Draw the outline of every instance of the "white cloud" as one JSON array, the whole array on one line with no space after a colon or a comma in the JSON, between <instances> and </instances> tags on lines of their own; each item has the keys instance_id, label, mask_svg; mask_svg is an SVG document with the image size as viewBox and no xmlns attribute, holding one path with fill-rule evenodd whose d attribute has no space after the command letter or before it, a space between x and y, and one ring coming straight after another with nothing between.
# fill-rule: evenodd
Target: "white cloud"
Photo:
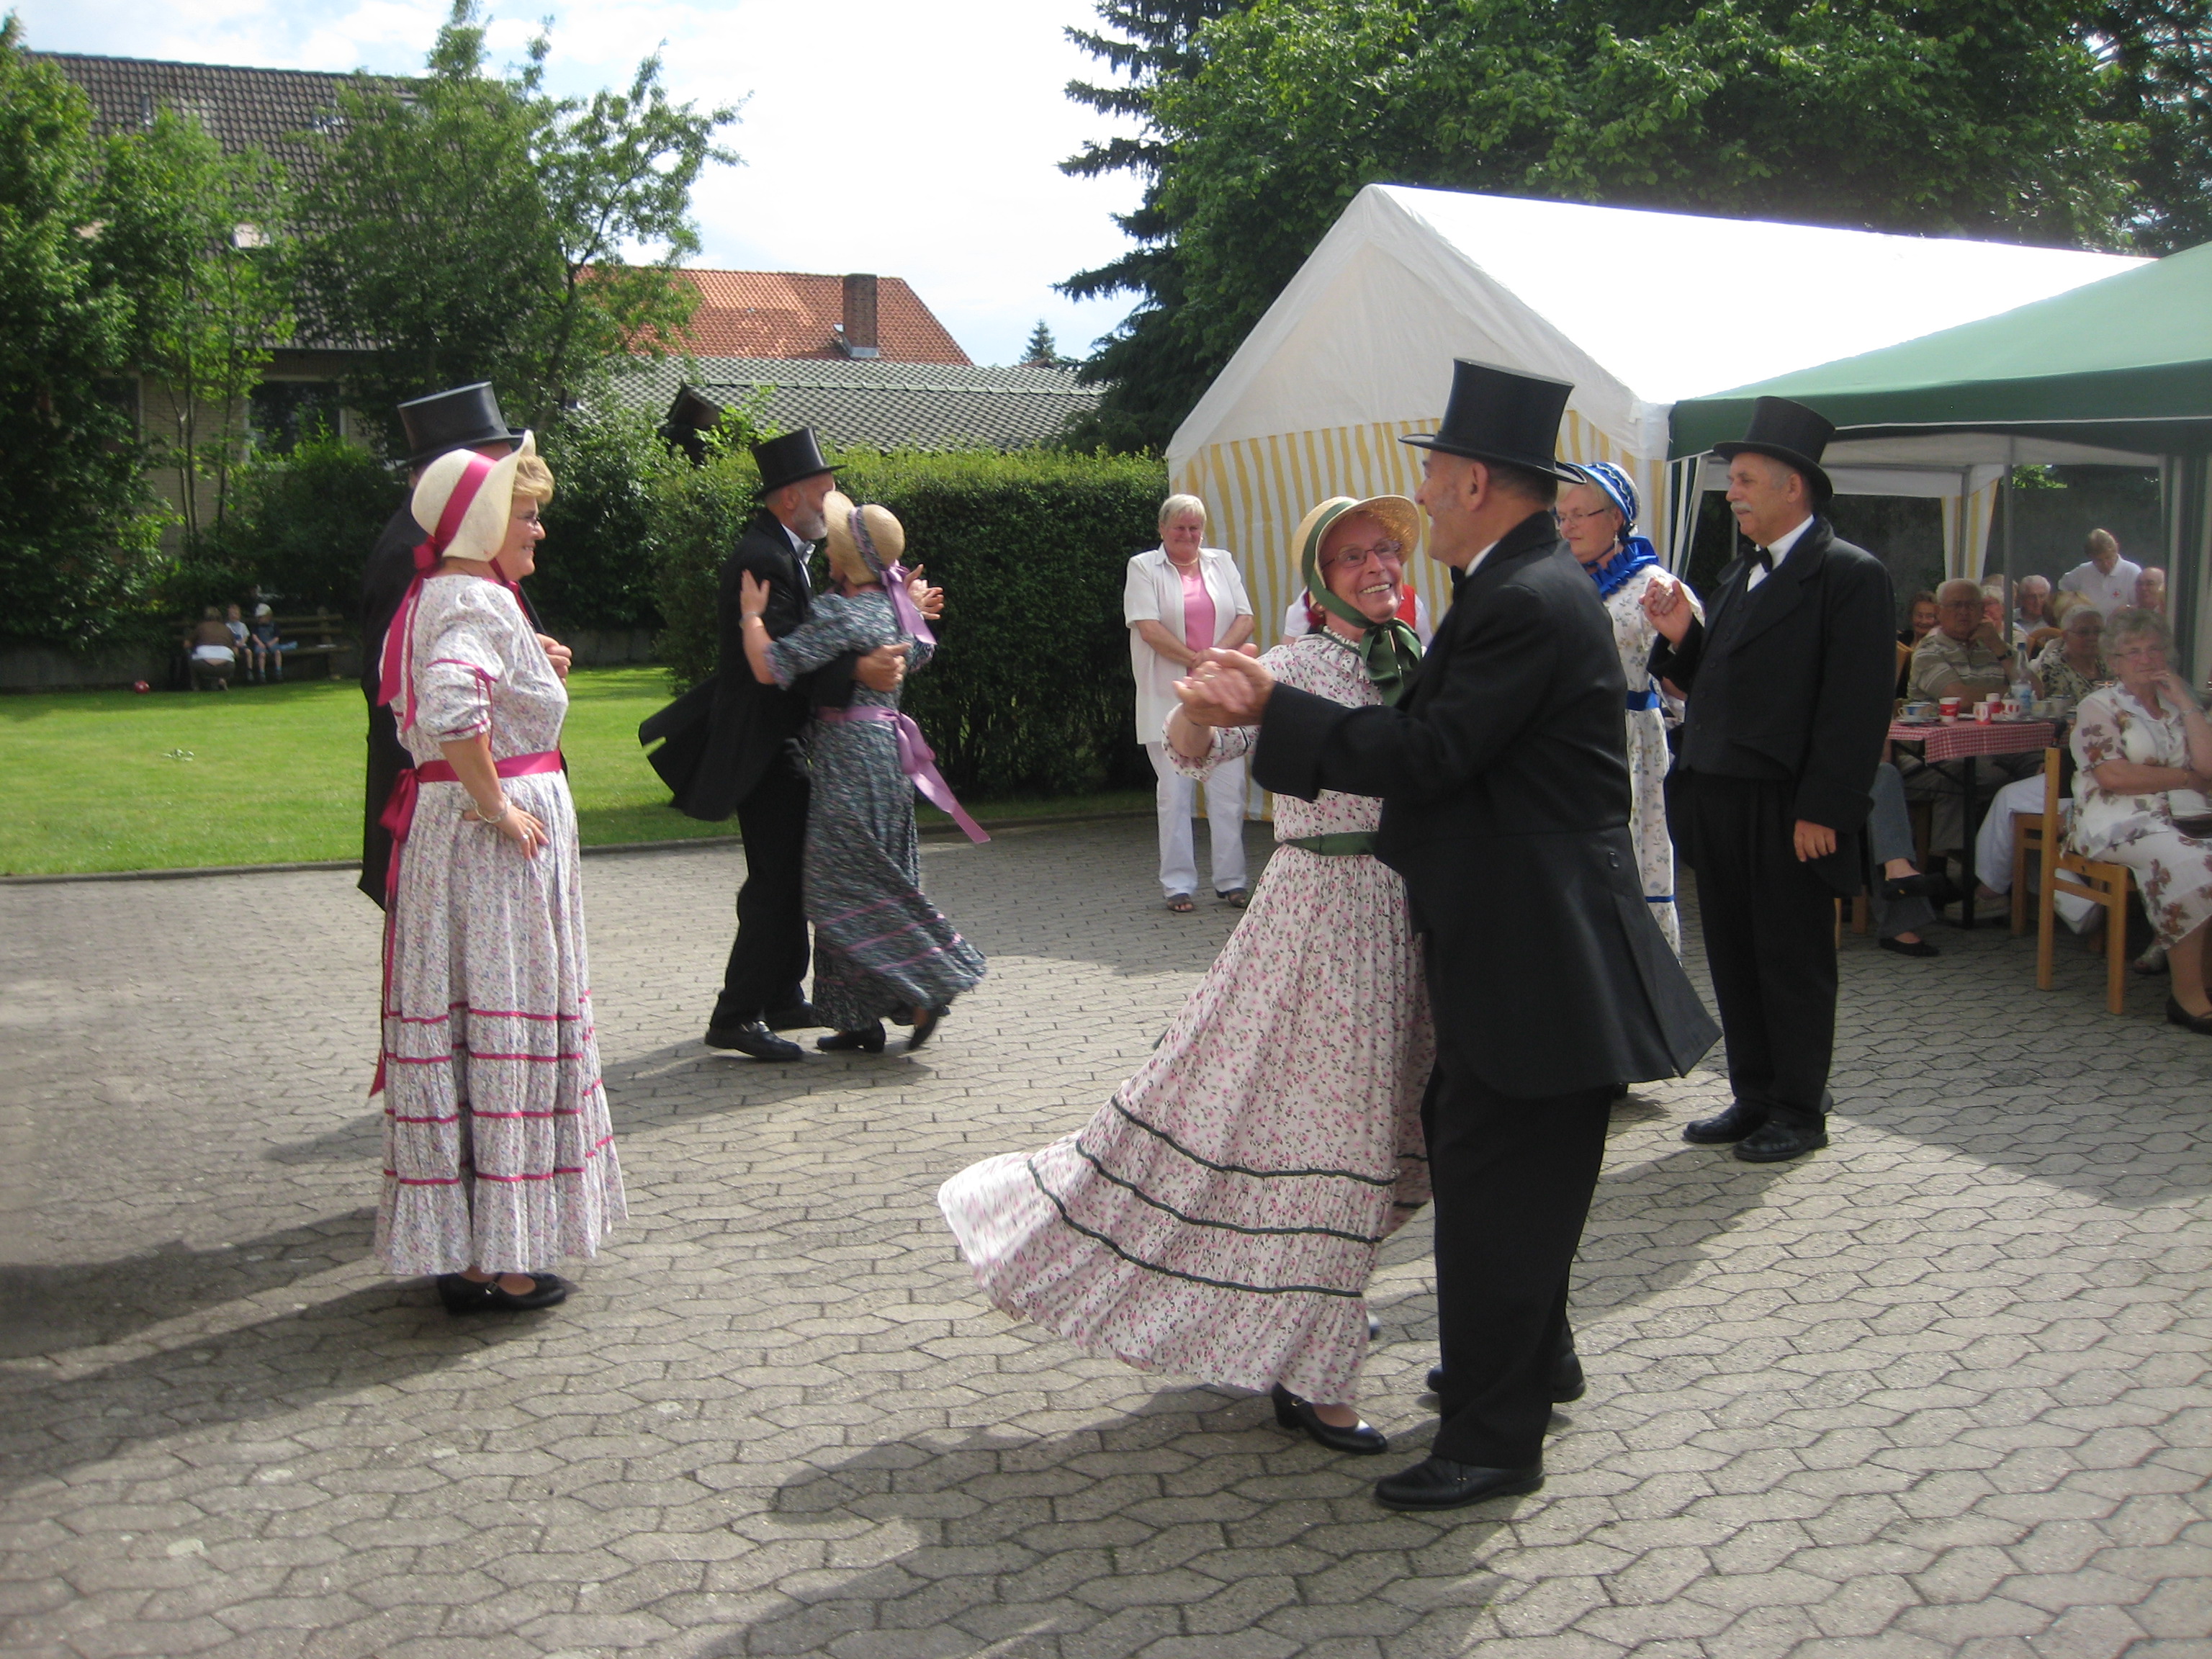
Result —
<instances>
[{"instance_id":1,"label":"white cloud","mask_svg":"<svg viewBox=\"0 0 2212 1659\"><path fill-rule=\"evenodd\" d=\"M903 0L822 0L799 6L752 0L572 4L515 0L494 9L489 39L495 61L516 62L546 10L555 19L549 80L564 93L625 84L639 59L659 48L671 94L705 106L743 102L742 120L725 134L745 165L710 170L694 197L708 266L828 271L870 270L907 277L977 362L1011 362L1041 316L1068 351L1079 351L1120 319L1126 300L1073 303L1051 290L1067 274L1112 258L1127 245L1109 216L1134 204L1134 181L1068 179L1055 164L1109 125L1064 97L1065 82L1104 70L1065 39L1063 28L1097 24L1090 0L957 0L928 8ZM329 0L309 9L278 0L193 0L190 8L143 0L16 0L27 43L37 49L324 70L416 70L447 11L441 0Z\"/></svg>"}]
</instances>

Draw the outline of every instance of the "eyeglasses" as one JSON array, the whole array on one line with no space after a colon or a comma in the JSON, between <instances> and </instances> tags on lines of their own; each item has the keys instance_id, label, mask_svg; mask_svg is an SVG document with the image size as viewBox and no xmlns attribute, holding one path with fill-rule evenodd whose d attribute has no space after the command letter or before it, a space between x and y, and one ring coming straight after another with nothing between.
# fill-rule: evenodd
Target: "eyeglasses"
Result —
<instances>
[{"instance_id":1,"label":"eyeglasses","mask_svg":"<svg viewBox=\"0 0 2212 1659\"><path fill-rule=\"evenodd\" d=\"M1331 569L1358 568L1371 559L1386 563L1400 562L1404 546L1396 541L1383 541L1369 547L1339 548L1326 562L1325 568Z\"/></svg>"},{"instance_id":2,"label":"eyeglasses","mask_svg":"<svg viewBox=\"0 0 2212 1659\"><path fill-rule=\"evenodd\" d=\"M513 514L512 518L516 521L537 526L542 522L540 513L538 508L534 507L526 512Z\"/></svg>"},{"instance_id":3,"label":"eyeglasses","mask_svg":"<svg viewBox=\"0 0 2212 1659\"><path fill-rule=\"evenodd\" d=\"M2143 660L2165 658L2166 653L2162 647L2153 644L2124 648L2106 650L2106 654L2109 660Z\"/></svg>"},{"instance_id":4,"label":"eyeglasses","mask_svg":"<svg viewBox=\"0 0 2212 1659\"><path fill-rule=\"evenodd\" d=\"M1562 512L1559 514L1559 522L1564 526L1578 526L1583 523L1614 515L1617 510L1608 507L1583 512Z\"/></svg>"}]
</instances>

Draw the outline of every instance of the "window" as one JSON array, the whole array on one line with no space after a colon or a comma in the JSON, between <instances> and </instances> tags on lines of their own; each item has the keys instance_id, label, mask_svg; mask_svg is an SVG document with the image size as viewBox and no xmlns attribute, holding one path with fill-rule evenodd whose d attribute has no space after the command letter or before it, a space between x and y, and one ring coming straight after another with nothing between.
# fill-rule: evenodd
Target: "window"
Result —
<instances>
[{"instance_id":1,"label":"window","mask_svg":"<svg viewBox=\"0 0 2212 1659\"><path fill-rule=\"evenodd\" d=\"M302 439L321 430L333 435L343 434L340 391L336 381L272 380L256 387L250 398L250 427L256 450L276 454L289 454Z\"/></svg>"}]
</instances>

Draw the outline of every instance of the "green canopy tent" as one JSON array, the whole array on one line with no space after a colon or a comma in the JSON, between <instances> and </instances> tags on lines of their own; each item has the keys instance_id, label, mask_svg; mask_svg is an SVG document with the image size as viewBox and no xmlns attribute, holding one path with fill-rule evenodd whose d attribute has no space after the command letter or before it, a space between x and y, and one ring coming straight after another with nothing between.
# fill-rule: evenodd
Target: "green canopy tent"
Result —
<instances>
[{"instance_id":1,"label":"green canopy tent","mask_svg":"<svg viewBox=\"0 0 2212 1659\"><path fill-rule=\"evenodd\" d=\"M2212 243L1998 314L1893 346L1673 406L1670 455L1682 471L1674 493L1681 546L1701 490L1717 482L1705 457L1714 445L1741 435L1758 396L1786 396L1818 410L1839 428L1824 459L1843 493L1941 495L1947 501L1947 557L1953 574L1981 574L1993 495L2016 465L2087 463L2159 469L2173 617L2185 664L2212 663ZM2002 565L2009 585L2012 562L2008 533Z\"/></svg>"}]
</instances>

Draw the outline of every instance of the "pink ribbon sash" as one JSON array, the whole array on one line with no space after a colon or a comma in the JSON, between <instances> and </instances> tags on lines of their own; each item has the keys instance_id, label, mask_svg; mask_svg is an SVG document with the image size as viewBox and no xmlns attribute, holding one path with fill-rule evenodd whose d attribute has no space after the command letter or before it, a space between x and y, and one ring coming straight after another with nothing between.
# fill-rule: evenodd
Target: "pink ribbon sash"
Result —
<instances>
[{"instance_id":1,"label":"pink ribbon sash","mask_svg":"<svg viewBox=\"0 0 2212 1659\"><path fill-rule=\"evenodd\" d=\"M386 881L386 916L380 1010L389 1010L392 953L403 850L409 836L423 783L459 781L453 763L442 759L423 762L399 771L379 820L391 834L392 841ZM496 775L507 778L556 773L562 769L562 758L558 750L516 755L495 761ZM385 1087L386 1054L381 1042L377 1068L369 1093L372 1097Z\"/></svg>"},{"instance_id":2,"label":"pink ribbon sash","mask_svg":"<svg viewBox=\"0 0 2212 1659\"><path fill-rule=\"evenodd\" d=\"M920 794L949 815L973 843L987 842L990 838L957 802L936 765L934 753L911 718L892 708L866 705L842 709L817 708L814 716L823 722L872 721L891 725L896 735L901 769Z\"/></svg>"}]
</instances>

